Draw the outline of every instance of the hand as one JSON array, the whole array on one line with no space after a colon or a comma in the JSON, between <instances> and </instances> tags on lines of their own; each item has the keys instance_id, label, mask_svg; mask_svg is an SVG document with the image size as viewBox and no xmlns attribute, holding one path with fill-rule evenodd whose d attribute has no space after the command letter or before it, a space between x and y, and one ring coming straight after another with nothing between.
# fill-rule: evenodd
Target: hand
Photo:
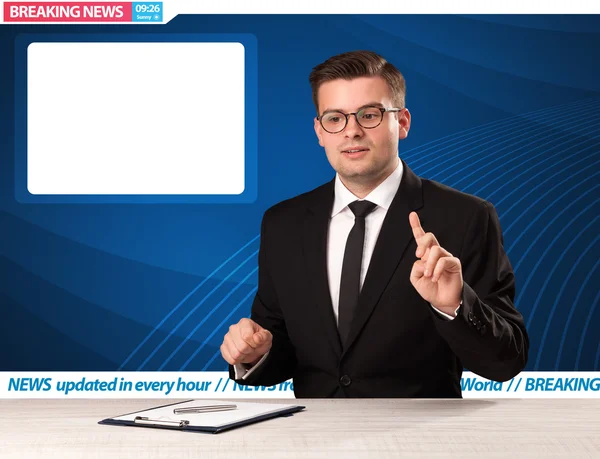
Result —
<instances>
[{"instance_id":1,"label":"hand","mask_svg":"<svg viewBox=\"0 0 600 459\"><path fill-rule=\"evenodd\" d=\"M242 318L238 323L231 326L228 331L220 348L223 357L229 364L234 365L242 363L253 364L259 361L261 357L271 349L272 343L272 333L263 328L255 322L246 318Z\"/></svg>"},{"instance_id":2,"label":"hand","mask_svg":"<svg viewBox=\"0 0 600 459\"><path fill-rule=\"evenodd\" d=\"M463 285L461 261L442 247L432 233L425 233L416 212L410 212L409 219L417 245L416 255L419 259L414 263L410 276L410 281L420 295L424 299L437 309L454 317L455 312L461 301Z\"/></svg>"}]
</instances>

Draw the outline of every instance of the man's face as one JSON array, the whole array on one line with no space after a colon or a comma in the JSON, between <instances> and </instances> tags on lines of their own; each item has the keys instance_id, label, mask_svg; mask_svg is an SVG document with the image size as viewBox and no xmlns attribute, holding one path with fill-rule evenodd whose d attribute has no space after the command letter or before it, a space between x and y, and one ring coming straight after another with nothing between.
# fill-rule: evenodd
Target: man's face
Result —
<instances>
[{"instance_id":1,"label":"man's face","mask_svg":"<svg viewBox=\"0 0 600 459\"><path fill-rule=\"evenodd\" d=\"M324 147L330 164L344 181L367 184L373 182L380 182L392 172L397 165L398 141L407 137L410 126L410 113L406 110L396 113L385 112L380 126L370 129L364 128L358 124L355 116L349 116L348 123L343 131L333 134L324 130L319 121L315 117L314 126L320 145ZM351 80L335 80L321 84L318 92L319 112L321 116L326 112L334 110L346 113L353 113L367 106L376 106L384 108L393 108L392 93L386 81L381 77L361 77Z\"/></svg>"}]
</instances>

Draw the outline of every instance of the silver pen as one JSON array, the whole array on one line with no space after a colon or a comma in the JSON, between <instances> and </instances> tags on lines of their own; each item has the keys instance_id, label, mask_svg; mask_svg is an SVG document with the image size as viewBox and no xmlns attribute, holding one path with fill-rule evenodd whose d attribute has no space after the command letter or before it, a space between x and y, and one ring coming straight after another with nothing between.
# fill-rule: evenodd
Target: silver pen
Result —
<instances>
[{"instance_id":1,"label":"silver pen","mask_svg":"<svg viewBox=\"0 0 600 459\"><path fill-rule=\"evenodd\" d=\"M175 414L200 413L224 411L233 410L237 409L237 405L233 404L229 405L208 405L176 408L172 411Z\"/></svg>"},{"instance_id":2,"label":"silver pen","mask_svg":"<svg viewBox=\"0 0 600 459\"><path fill-rule=\"evenodd\" d=\"M169 427L185 427L189 425L189 421L185 420L179 420L157 419L153 419L146 417L136 416L134 419L134 423L138 424L153 425L160 425Z\"/></svg>"}]
</instances>

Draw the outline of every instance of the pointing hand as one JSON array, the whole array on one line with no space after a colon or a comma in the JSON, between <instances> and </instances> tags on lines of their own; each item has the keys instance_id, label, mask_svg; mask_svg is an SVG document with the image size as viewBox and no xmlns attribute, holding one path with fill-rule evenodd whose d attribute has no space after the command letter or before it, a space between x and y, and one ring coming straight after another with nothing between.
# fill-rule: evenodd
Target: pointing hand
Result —
<instances>
[{"instance_id":1,"label":"pointing hand","mask_svg":"<svg viewBox=\"0 0 600 459\"><path fill-rule=\"evenodd\" d=\"M419 259L414 263L410 276L410 281L422 298L439 310L454 317L455 311L461 301L463 283L461 262L457 257L453 257L451 253L441 247L433 233L426 233L421 226L420 220L416 212L410 212L409 219L417 245L416 255Z\"/></svg>"}]
</instances>

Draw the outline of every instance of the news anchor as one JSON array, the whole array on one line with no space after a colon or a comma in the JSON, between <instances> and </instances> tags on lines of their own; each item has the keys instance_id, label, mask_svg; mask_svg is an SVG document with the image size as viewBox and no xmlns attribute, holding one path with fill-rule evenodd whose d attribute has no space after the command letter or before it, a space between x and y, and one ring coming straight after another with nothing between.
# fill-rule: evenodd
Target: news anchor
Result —
<instances>
[{"instance_id":1,"label":"news anchor","mask_svg":"<svg viewBox=\"0 0 600 459\"><path fill-rule=\"evenodd\" d=\"M316 136L336 174L334 180L304 194L275 205L265 212L261 228L258 290L252 306L251 317L231 326L221 345L222 356L230 365L230 377L240 384L270 386L293 378L295 397L426 397L461 398L460 378L464 368L494 381L506 381L518 374L527 364L529 341L522 315L514 308L515 278L504 248L499 219L492 203L415 175L399 157L398 142L408 136L412 118L405 104L405 82L401 73L382 57L370 51L357 51L334 56L314 68L309 78L317 113L314 122Z\"/></svg>"}]
</instances>

